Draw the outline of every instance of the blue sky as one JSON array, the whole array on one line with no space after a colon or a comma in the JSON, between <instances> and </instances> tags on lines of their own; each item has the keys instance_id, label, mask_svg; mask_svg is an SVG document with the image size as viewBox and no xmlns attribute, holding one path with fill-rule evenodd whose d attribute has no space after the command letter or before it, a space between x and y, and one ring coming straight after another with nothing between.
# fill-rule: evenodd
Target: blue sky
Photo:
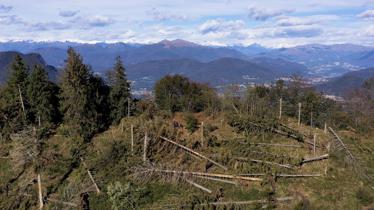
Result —
<instances>
[{"instance_id":1,"label":"blue sky","mask_svg":"<svg viewBox=\"0 0 374 210\"><path fill-rule=\"evenodd\" d=\"M318 43L323 44L350 43L374 46L374 0L262 0L258 1L240 0L140 0L135 1L119 0L0 0L0 41L18 40L51 41L106 42L124 42L153 43L165 39L184 39L206 45L232 45L237 44L246 45L257 43L270 47L285 47L305 44Z\"/></svg>"}]
</instances>

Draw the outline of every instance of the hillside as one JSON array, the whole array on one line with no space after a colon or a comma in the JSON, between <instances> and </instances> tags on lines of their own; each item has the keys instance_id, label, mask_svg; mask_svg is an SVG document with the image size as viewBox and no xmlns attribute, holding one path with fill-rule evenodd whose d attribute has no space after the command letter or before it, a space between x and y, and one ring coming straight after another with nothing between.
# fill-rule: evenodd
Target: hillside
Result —
<instances>
[{"instance_id":1,"label":"hillside","mask_svg":"<svg viewBox=\"0 0 374 210\"><path fill-rule=\"evenodd\" d=\"M183 114L179 113L172 117L165 118L158 116L151 120L141 117L124 118L119 126L112 126L109 130L94 137L90 143L84 145L71 138L63 126L49 139L44 141L39 159L44 164L40 171L43 194L48 201L45 205L49 208L65 209L78 207L84 202L89 202L91 209L109 209L117 202L121 201L123 206L136 205L136 209L173 209L188 208L199 209L206 205L209 210L215 207L241 209L255 209L275 204L278 209L299 209L307 206L312 209L353 209L358 206L367 205L366 196L358 193L367 193L360 176L355 174L351 164L345 161L344 151L333 150L329 151L326 147L333 136L318 129L312 129L305 125L298 127L292 119L286 120L286 124L294 129L307 135L312 131L317 133L318 141L316 156L330 154L330 158L299 165L300 161L314 157L312 146L285 136L269 133L253 132L246 134L235 126L231 127L227 118L218 114L214 119L203 114L196 115L200 122L204 121L205 129L203 141L200 129L190 135L185 128L186 123L183 119ZM11 188L7 189L8 197L0 196L0 206L4 209L26 208L38 206L36 180L37 175L33 168L32 160L26 155L26 146L31 154L36 154L36 147L31 144L34 139L25 133L20 136L14 136L12 142L1 146L0 155L7 158L0 159L1 187L5 187L7 181L11 180L8 184ZM367 164L374 162L370 152L374 145L369 139L361 139L359 143L352 140L356 135L350 132L338 132L354 155L360 157L360 162ZM187 147L210 160L204 160L159 137L164 136L169 139ZM149 139L145 162L143 146L145 131ZM172 128L172 118L184 126L180 128ZM131 146L131 124L134 128L134 147ZM220 178L220 174L233 175L237 178ZM87 191L86 200L80 194ZM291 175L306 175L297 178ZM25 141L16 141L21 137Z\"/></svg>"},{"instance_id":2,"label":"hillside","mask_svg":"<svg viewBox=\"0 0 374 210\"><path fill-rule=\"evenodd\" d=\"M195 60L185 59L159 60L145 62L127 66L128 75L130 79L135 81L134 86L136 89L141 88L152 88L155 82L165 75L172 74L179 74L184 75L192 79L200 82L207 83L213 86L222 86L230 84L247 84L271 82L277 78L284 76L289 76L297 73L304 76L307 72L307 68L305 66L289 62L279 59L258 58L249 61L233 58L222 58L206 63L200 62Z\"/></svg>"},{"instance_id":3,"label":"hillside","mask_svg":"<svg viewBox=\"0 0 374 210\"><path fill-rule=\"evenodd\" d=\"M367 69L361 70L347 73L342 76L335 78L334 78L327 82L320 85L316 86L318 90L325 92L325 93L337 95L341 96L350 91L357 88L360 88L365 80L369 78L374 77L374 68L369 68Z\"/></svg>"},{"instance_id":4,"label":"hillside","mask_svg":"<svg viewBox=\"0 0 374 210\"><path fill-rule=\"evenodd\" d=\"M51 80L55 81L57 78L57 71L53 66L47 65L43 58L40 54L34 53L27 54L23 54L16 52L9 51L7 52L0 52L0 84L4 83L6 80L8 76L9 70L9 68L13 61L16 55L21 55L22 58L26 64L27 65L31 68L35 65L39 65L45 68L47 71Z\"/></svg>"}]
</instances>

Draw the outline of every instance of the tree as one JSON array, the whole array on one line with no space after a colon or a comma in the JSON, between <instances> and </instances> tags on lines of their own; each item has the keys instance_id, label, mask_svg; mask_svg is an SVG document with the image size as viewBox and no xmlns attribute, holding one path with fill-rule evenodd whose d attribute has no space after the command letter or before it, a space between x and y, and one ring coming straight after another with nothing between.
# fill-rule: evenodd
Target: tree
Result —
<instances>
[{"instance_id":1,"label":"tree","mask_svg":"<svg viewBox=\"0 0 374 210\"><path fill-rule=\"evenodd\" d=\"M48 81L48 77L47 73L43 67L39 66L35 66L30 75L28 79L27 94L32 115L33 115L33 123L37 123L40 127L43 124L48 124L52 122L56 119L57 115L57 99L54 92L54 84Z\"/></svg>"},{"instance_id":2,"label":"tree","mask_svg":"<svg viewBox=\"0 0 374 210\"><path fill-rule=\"evenodd\" d=\"M213 101L205 97L216 95L214 94L208 94L208 92L213 90L206 85L201 84L190 81L189 79L185 77L180 75L176 75L172 76L168 75L163 78L156 83L155 88L155 101L160 109L168 110L172 112L182 111L186 111L197 112L202 111L209 106L209 101Z\"/></svg>"},{"instance_id":3,"label":"tree","mask_svg":"<svg viewBox=\"0 0 374 210\"><path fill-rule=\"evenodd\" d=\"M28 101L26 95L26 90L28 73L28 69L20 55L16 55L14 60L10 68L10 74L9 78L7 82L3 88L0 97L0 111L3 119L7 121L1 126L2 134L9 134L23 129L26 124L27 126L28 114Z\"/></svg>"},{"instance_id":4,"label":"tree","mask_svg":"<svg viewBox=\"0 0 374 210\"><path fill-rule=\"evenodd\" d=\"M128 103L131 99L130 87L130 83L128 82L124 67L120 57L117 57L116 60L113 70L108 74L112 76L109 79L111 87L110 95L109 95L111 110L111 119L116 123L118 123L122 118L126 116L130 105Z\"/></svg>"},{"instance_id":5,"label":"tree","mask_svg":"<svg viewBox=\"0 0 374 210\"><path fill-rule=\"evenodd\" d=\"M97 112L95 103L91 103L96 100L92 98L93 94L93 89L91 85L93 75L90 70L89 66L83 63L82 57L71 48L68 48L68 56L62 76L61 91L61 110L64 115L64 122L74 128L71 130L77 131L80 136L87 140L98 130Z\"/></svg>"}]
</instances>

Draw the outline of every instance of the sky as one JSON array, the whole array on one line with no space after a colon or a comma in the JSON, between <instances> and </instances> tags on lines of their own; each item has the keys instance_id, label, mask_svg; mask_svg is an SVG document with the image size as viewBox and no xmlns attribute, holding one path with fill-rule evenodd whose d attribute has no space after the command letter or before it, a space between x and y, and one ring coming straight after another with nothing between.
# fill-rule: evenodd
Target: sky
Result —
<instances>
[{"instance_id":1,"label":"sky","mask_svg":"<svg viewBox=\"0 0 374 210\"><path fill-rule=\"evenodd\" d=\"M106 0L0 0L0 41L19 41L23 40L36 41L71 41L92 43L99 42L153 43L166 39L183 39L206 45L250 45L255 43L270 47L287 47L308 44L326 44L349 43L370 46L374 46L374 0L209 0Z\"/></svg>"}]
</instances>

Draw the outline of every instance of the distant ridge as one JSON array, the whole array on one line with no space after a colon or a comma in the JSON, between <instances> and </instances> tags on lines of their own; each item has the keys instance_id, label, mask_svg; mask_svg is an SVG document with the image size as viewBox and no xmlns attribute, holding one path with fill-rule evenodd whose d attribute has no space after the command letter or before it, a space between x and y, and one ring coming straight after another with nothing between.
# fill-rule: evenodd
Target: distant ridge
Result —
<instances>
[{"instance_id":1,"label":"distant ridge","mask_svg":"<svg viewBox=\"0 0 374 210\"><path fill-rule=\"evenodd\" d=\"M5 52L0 52L0 84L2 84L7 80L9 73L9 69L16 55L20 55L23 59L25 63L30 69L35 65L39 65L45 68L48 73L51 80L56 80L57 78L57 70L53 66L47 65L42 56L41 55L36 53L24 54L17 52L12 51L9 51Z\"/></svg>"},{"instance_id":2,"label":"distant ridge","mask_svg":"<svg viewBox=\"0 0 374 210\"><path fill-rule=\"evenodd\" d=\"M360 71L351 72L347 73L342 76L335 78L334 78L327 82L323 84L317 86L317 89L326 93L341 96L354 89L361 87L365 80L369 78L374 77L374 68L367 68L369 69L358 70Z\"/></svg>"}]
</instances>

